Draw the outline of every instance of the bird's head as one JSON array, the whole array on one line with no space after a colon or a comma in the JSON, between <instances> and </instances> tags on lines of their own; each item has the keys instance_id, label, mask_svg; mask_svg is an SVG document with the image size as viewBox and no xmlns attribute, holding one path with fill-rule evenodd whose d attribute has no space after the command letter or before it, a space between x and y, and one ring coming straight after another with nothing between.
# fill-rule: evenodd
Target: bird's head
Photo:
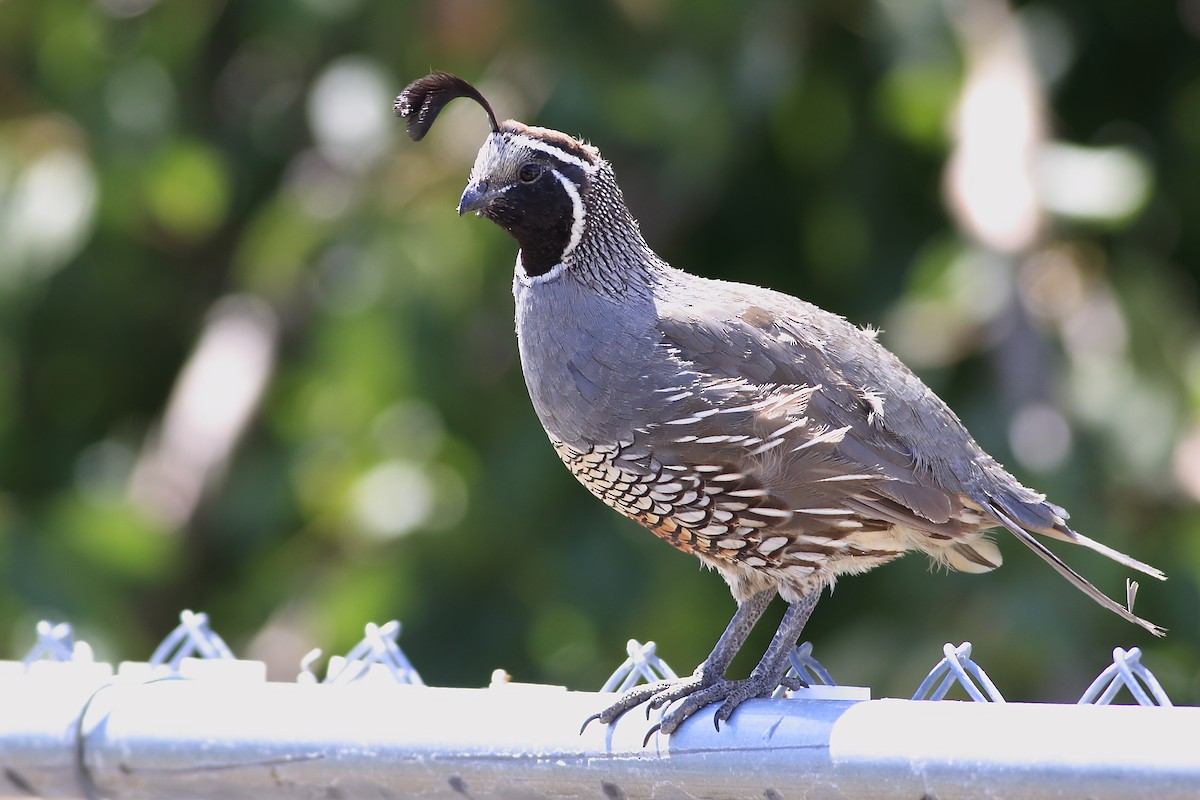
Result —
<instances>
[{"instance_id":1,"label":"bird's head","mask_svg":"<svg viewBox=\"0 0 1200 800\"><path fill-rule=\"evenodd\" d=\"M477 89L459 77L446 73L434 73L411 83L395 100L395 112L404 119L411 139L419 141L426 134L445 104L458 97L471 97L486 111L492 129L479 151L458 207L459 215L474 212L489 219L510 233L520 244L523 269L531 276L542 275L564 261L581 242L588 213L588 202L598 171L605 165L596 149L566 134L512 120L499 123L489 103Z\"/></svg>"}]
</instances>

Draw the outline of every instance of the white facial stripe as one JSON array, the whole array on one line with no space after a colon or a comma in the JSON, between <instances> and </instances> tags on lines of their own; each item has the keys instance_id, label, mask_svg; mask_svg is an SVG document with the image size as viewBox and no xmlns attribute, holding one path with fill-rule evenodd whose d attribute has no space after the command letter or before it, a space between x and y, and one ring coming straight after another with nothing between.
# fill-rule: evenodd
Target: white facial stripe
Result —
<instances>
[{"instance_id":1,"label":"white facial stripe","mask_svg":"<svg viewBox=\"0 0 1200 800\"><path fill-rule=\"evenodd\" d=\"M597 171L597 166L589 162L541 140L520 134L515 134L514 138L523 145L531 149L548 154L560 160L578 167L590 175Z\"/></svg>"},{"instance_id":2,"label":"white facial stripe","mask_svg":"<svg viewBox=\"0 0 1200 800\"><path fill-rule=\"evenodd\" d=\"M583 233L586 214L585 208L577 188L574 183L557 170L550 168L552 172L572 200L573 208L573 218L570 238L560 258L565 259L567 255L571 253L579 243Z\"/></svg>"}]
</instances>

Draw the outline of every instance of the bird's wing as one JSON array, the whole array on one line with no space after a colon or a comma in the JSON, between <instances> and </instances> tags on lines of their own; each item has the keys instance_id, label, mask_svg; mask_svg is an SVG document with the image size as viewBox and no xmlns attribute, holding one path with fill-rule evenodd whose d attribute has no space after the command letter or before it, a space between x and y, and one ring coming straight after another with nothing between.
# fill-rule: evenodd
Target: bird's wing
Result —
<instances>
[{"instance_id":1,"label":"bird's wing","mask_svg":"<svg viewBox=\"0 0 1200 800\"><path fill-rule=\"evenodd\" d=\"M705 300L661 304L659 324L665 346L685 355L696 371L717 378L740 380L770 393L773 387L814 387L805 413L821 427L844 432L836 446L837 461L850 473L875 473L887 477L846 500L862 513L954 540L963 532L1002 525L1092 599L1159 635L1162 630L1107 597L1030 535L1036 533L1086 546L1120 563L1162 580L1161 571L1072 531L1066 524L1067 512L1023 485L978 446L954 413L892 354L846 320L795 298L754 287L708 281L711 292L701 293ZM974 541L975 548L987 545L987 554L956 548L948 558L944 551L926 550L960 568L988 569L999 564L999 554L990 543Z\"/></svg>"},{"instance_id":2,"label":"bird's wing","mask_svg":"<svg viewBox=\"0 0 1200 800\"><path fill-rule=\"evenodd\" d=\"M904 402L916 403L933 396L914 376L910 385L894 385L912 374L900 365L893 373L885 369L899 364L873 364L885 351L868 336L840 318L790 297L794 314L786 317L770 307L780 301L770 292L759 305L710 295L707 303L663 308L659 323L664 345L683 366L720 387L729 380L742 383L765 397L785 395L806 386L812 393L798 411L808 417L808 424L791 430L793 448L823 431L838 431L838 441L827 467L848 475L872 475L875 510L896 522L930 530L946 524L957 529L954 519L962 507L957 498L963 487L945 484L910 438L896 430L891 417L918 417L908 409L892 407ZM961 424L950 414L935 435L971 442ZM759 414L775 418L777 411Z\"/></svg>"},{"instance_id":3,"label":"bird's wing","mask_svg":"<svg viewBox=\"0 0 1200 800\"><path fill-rule=\"evenodd\" d=\"M739 464L748 464L782 505L797 512L787 526L805 531L796 545L819 538L817 548L837 549L837 555L884 559L916 547L956 570L979 572L996 568L1002 560L996 545L978 536L983 517L965 508L956 492L928 479L914 448L882 424L886 397L870 382L851 383L835 368L820 330L775 324L758 306L743 308L727 323L731 316L692 306L661 318L662 341L682 376L691 376L697 386L691 396L681 393L667 425L693 419L702 430L695 453L686 453L680 460L713 458L713 430L732 433L744 442ZM702 422L716 408L715 424ZM837 570L854 568L849 557ZM835 326L828 336L847 335Z\"/></svg>"}]
</instances>

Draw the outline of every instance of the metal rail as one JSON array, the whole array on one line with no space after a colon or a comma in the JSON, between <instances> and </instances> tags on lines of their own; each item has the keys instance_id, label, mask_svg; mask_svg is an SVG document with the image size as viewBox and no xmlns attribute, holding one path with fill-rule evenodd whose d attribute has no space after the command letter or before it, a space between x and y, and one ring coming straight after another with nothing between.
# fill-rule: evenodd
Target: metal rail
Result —
<instances>
[{"instance_id":1,"label":"metal rail","mask_svg":"<svg viewBox=\"0 0 1200 800\"><path fill-rule=\"evenodd\" d=\"M906 798L1194 798L1200 795L1200 707L1174 707L1135 650L1114 650L1114 659L1075 706L1006 703L970 654L970 645L948 646L916 696L940 698L956 683L977 702L870 699L867 689L837 686L805 645L792 654L795 668L826 684L744 704L718 733L710 711L695 716L669 737L657 735L642 746L649 721L636 709L609 727L594 724L580 734L580 722L612 701L612 693L570 692L561 687L513 683L499 670L485 690L426 687L396 643L400 624L368 625L365 639L344 658L332 657L323 682L309 668L317 656L308 656L297 683L266 683L261 663L236 660L202 614L183 613L181 625L147 663L95 664L86 643L75 641L69 625L40 624L37 643L22 662L0 662L0 798L379 798L654 798ZM632 641L609 689L673 673L649 644ZM1108 706L1124 687L1139 706Z\"/></svg>"},{"instance_id":2,"label":"metal rail","mask_svg":"<svg viewBox=\"0 0 1200 800\"><path fill-rule=\"evenodd\" d=\"M906 798L1195 798L1200 790L1200 708L870 700L763 699L747 702L718 733L708 712L697 716L670 737L656 737L642 747L647 720L635 710L609 729L595 724L579 735L580 721L612 700L610 694L575 692L552 686L500 684L481 690L373 683L311 685L237 681L177 680L97 686L93 680L71 681L59 669L0 683L0 797L204 798L424 797L435 798Z\"/></svg>"}]
</instances>

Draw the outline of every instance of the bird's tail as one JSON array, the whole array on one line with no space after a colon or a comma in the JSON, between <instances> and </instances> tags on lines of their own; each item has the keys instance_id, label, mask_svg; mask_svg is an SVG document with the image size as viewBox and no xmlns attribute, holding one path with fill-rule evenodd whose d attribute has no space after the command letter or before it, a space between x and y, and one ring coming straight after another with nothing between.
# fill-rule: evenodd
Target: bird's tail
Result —
<instances>
[{"instance_id":1,"label":"bird's tail","mask_svg":"<svg viewBox=\"0 0 1200 800\"><path fill-rule=\"evenodd\" d=\"M1050 550L1029 531L1016 522L993 502L989 501L983 505L1003 526L1077 588L1102 606L1112 611L1128 621L1140 626L1156 636L1165 636L1166 629L1135 615L1131 609L1107 596ZM1165 580L1166 576L1162 571L1074 531L1060 521L1052 528L1040 529L1036 532L1058 539L1085 546L1125 566L1160 580Z\"/></svg>"}]
</instances>

